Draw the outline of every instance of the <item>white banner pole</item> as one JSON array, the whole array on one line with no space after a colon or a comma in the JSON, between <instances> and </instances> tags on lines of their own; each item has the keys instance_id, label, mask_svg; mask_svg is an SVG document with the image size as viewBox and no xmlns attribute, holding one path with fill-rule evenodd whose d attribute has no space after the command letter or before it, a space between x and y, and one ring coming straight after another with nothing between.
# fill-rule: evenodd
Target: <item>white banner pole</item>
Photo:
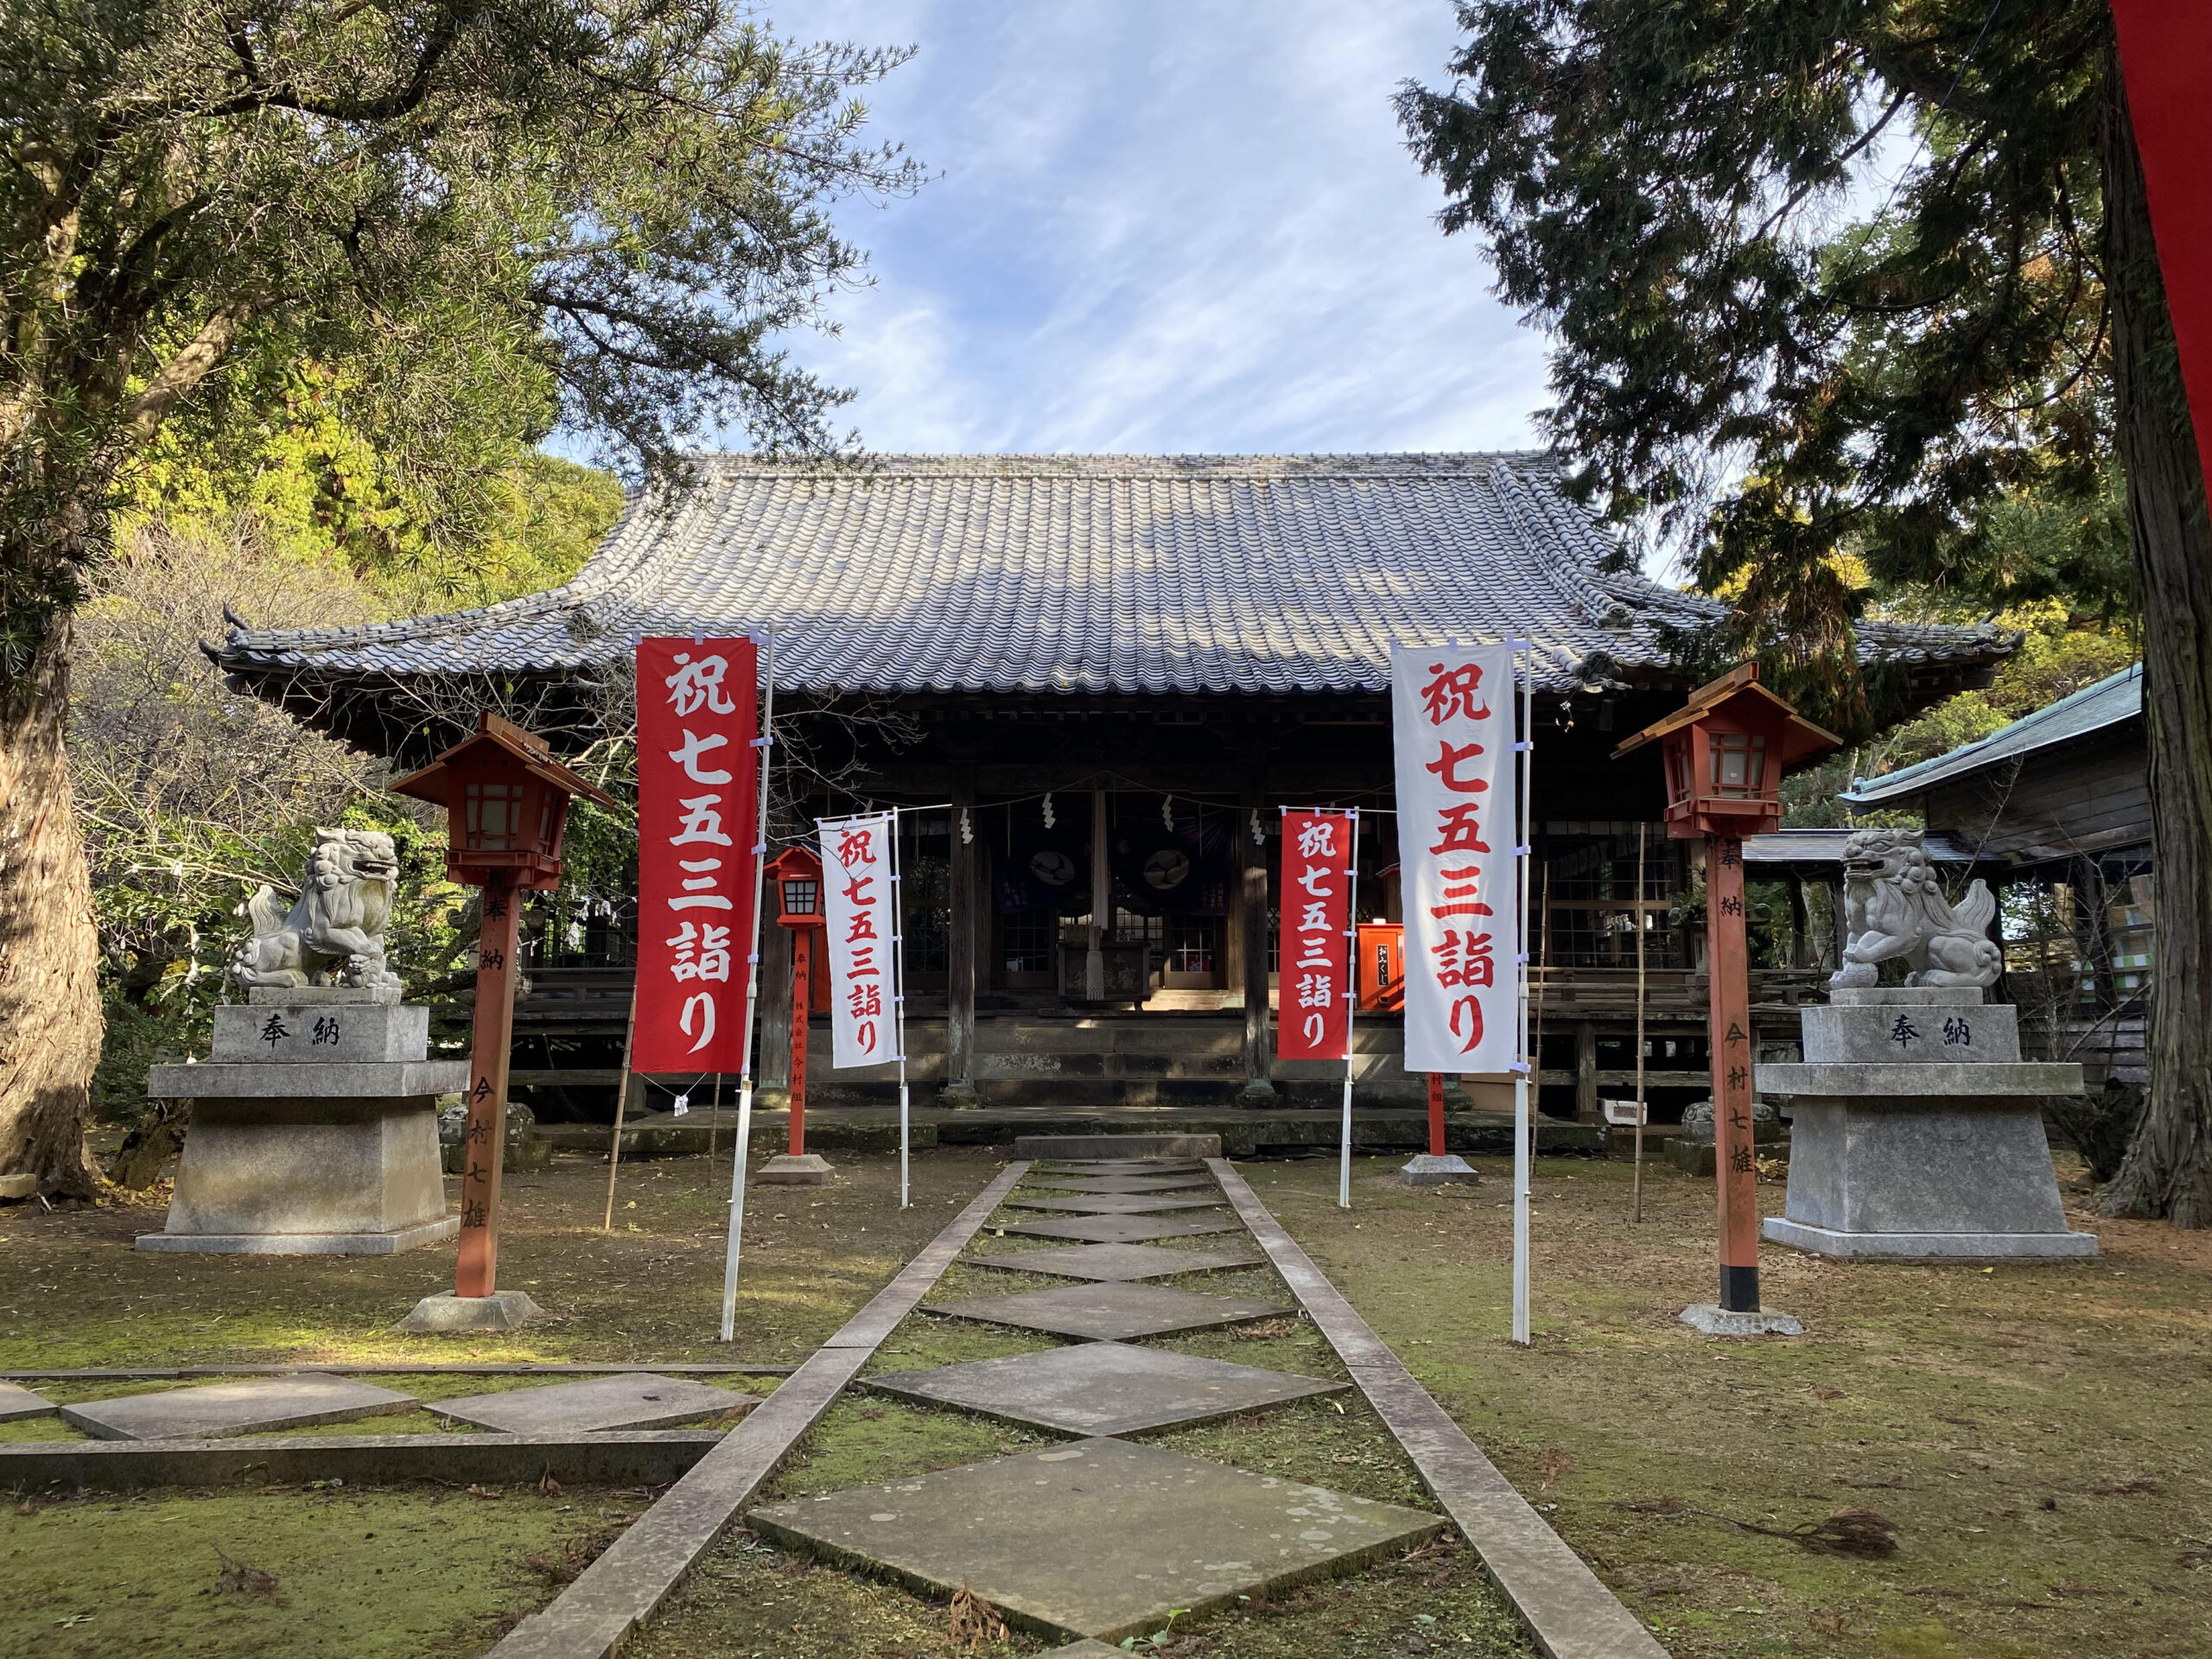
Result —
<instances>
[{"instance_id":1,"label":"white banner pole","mask_svg":"<svg viewBox=\"0 0 2212 1659\"><path fill-rule=\"evenodd\" d=\"M1519 976L1518 1058L1515 1084L1515 1160L1513 1196L1512 1342L1523 1347L1530 1344L1530 1214L1533 1143L1529 984L1524 962ZM1516 649L1516 676L1521 693L1518 838L1516 848L1520 953L1525 959L1529 934L1529 869L1534 858L1530 803L1533 746L1533 641L1510 641Z\"/></svg>"},{"instance_id":2,"label":"white banner pole","mask_svg":"<svg viewBox=\"0 0 2212 1659\"><path fill-rule=\"evenodd\" d=\"M753 1047L759 991L760 929L766 896L761 891L769 810L769 772L772 752L773 690L773 635L764 630L758 635L762 646L763 709L760 736L755 740L760 753L758 798L753 862L753 896L738 1122L733 1162L720 1332L721 1342L733 1341L753 1091Z\"/></svg>"},{"instance_id":3,"label":"white banner pole","mask_svg":"<svg viewBox=\"0 0 2212 1659\"><path fill-rule=\"evenodd\" d=\"M1345 1029L1345 1070L1343 1086L1339 1196L1340 1207L1350 1208L1354 1071L1353 1021L1357 1008L1357 863L1359 814L1356 807L1347 812L1351 821L1346 941L1348 970L1344 987L1347 1001Z\"/></svg>"},{"instance_id":4,"label":"white banner pole","mask_svg":"<svg viewBox=\"0 0 2212 1659\"><path fill-rule=\"evenodd\" d=\"M893 1006L899 1069L899 1200L901 1209L910 1207L909 1158L909 1105L905 1013L905 955L903 932L903 873L899 809L893 808L891 816L891 880L893 911Z\"/></svg>"}]
</instances>

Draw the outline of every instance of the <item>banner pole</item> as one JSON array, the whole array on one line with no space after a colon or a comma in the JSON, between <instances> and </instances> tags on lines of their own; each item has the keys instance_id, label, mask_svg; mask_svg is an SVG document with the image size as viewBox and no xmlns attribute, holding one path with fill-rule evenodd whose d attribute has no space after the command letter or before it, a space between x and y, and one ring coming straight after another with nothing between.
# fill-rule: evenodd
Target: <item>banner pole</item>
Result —
<instances>
[{"instance_id":1,"label":"banner pole","mask_svg":"<svg viewBox=\"0 0 2212 1659\"><path fill-rule=\"evenodd\" d=\"M1530 1344L1529 1230L1533 1145L1530 1084L1529 975L1519 973L1519 1060L1515 1085L1515 1164L1513 1196L1512 1342L1523 1347ZM1533 747L1533 641L1515 642L1528 652L1525 666L1516 651L1516 678L1520 679L1522 740L1520 745L1518 875L1521 957L1527 956L1530 862L1533 859L1530 810Z\"/></svg>"},{"instance_id":2,"label":"banner pole","mask_svg":"<svg viewBox=\"0 0 2212 1659\"><path fill-rule=\"evenodd\" d=\"M1639 1224L1643 1219L1643 1184L1642 1179L1646 1109L1646 948L1645 937L1646 824L1639 821L1637 861L1636 924L1637 934L1637 960L1636 1051L1636 1120L1634 1128L1633 1176L1633 1220Z\"/></svg>"},{"instance_id":3,"label":"banner pole","mask_svg":"<svg viewBox=\"0 0 2212 1659\"><path fill-rule=\"evenodd\" d=\"M899 842L900 826L899 808L891 812L891 877L893 907L893 963L894 977L893 997L899 1071L899 1207L910 1207L910 1102L906 1040L902 861Z\"/></svg>"},{"instance_id":4,"label":"banner pole","mask_svg":"<svg viewBox=\"0 0 2212 1659\"><path fill-rule=\"evenodd\" d=\"M759 750L758 798L752 876L753 897L740 1089L739 1118L734 1143L720 1331L721 1341L734 1341L734 1306L740 1266L744 1199L754 1084L753 1046L759 995L760 929L765 905L761 887L767 836L774 693L772 633L761 632L764 700Z\"/></svg>"},{"instance_id":5,"label":"banner pole","mask_svg":"<svg viewBox=\"0 0 2212 1659\"><path fill-rule=\"evenodd\" d=\"M627 1091L632 1076L632 1065L638 1001L638 980L642 977L644 965L641 958L638 964L626 1027L623 1061L617 1094L617 1107L610 1150L608 1178L602 1232L610 1234L619 1166L620 1139L624 1125Z\"/></svg>"},{"instance_id":6,"label":"banner pole","mask_svg":"<svg viewBox=\"0 0 2212 1659\"><path fill-rule=\"evenodd\" d=\"M1350 833L1346 941L1347 971L1344 986L1347 1006L1345 1029L1345 1068L1343 1086L1339 1194L1339 1206L1351 1208L1351 1176L1354 1074L1353 1021L1357 1008L1357 864L1359 817L1357 808L1349 809Z\"/></svg>"}]
</instances>

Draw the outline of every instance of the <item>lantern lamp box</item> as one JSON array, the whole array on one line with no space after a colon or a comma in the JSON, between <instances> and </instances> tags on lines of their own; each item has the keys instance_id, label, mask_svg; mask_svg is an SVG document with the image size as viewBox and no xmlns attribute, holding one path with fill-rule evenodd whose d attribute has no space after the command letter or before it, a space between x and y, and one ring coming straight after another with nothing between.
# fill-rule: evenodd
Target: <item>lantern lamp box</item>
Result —
<instances>
[{"instance_id":1,"label":"lantern lamp box","mask_svg":"<svg viewBox=\"0 0 2212 1659\"><path fill-rule=\"evenodd\" d=\"M487 711L480 714L477 733L441 755L429 766L391 784L391 791L446 807L450 816L448 875L466 885L486 886L494 871L510 871L517 887L550 890L559 884L560 855L569 799L579 796L605 808L616 807L612 797L554 759L548 741Z\"/></svg>"},{"instance_id":2,"label":"lantern lamp box","mask_svg":"<svg viewBox=\"0 0 2212 1659\"><path fill-rule=\"evenodd\" d=\"M1617 760L1653 741L1661 742L1668 804L1664 816L1669 838L1734 837L1770 833L1779 827L1783 810L1779 791L1783 771L1801 760L1840 747L1841 740L1796 714L1786 702L1760 683L1756 663L1747 663L1699 689L1682 709L1630 737L1612 752Z\"/></svg>"}]
</instances>

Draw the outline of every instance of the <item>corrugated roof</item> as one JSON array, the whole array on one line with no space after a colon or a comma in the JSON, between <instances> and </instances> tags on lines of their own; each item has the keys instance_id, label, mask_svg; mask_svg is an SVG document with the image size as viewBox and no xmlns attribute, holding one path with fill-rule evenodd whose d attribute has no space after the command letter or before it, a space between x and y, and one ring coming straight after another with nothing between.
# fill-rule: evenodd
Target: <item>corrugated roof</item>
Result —
<instances>
[{"instance_id":1,"label":"corrugated roof","mask_svg":"<svg viewBox=\"0 0 2212 1659\"><path fill-rule=\"evenodd\" d=\"M810 692L1265 693L1387 689L1392 645L1534 637L1541 684L1563 689L1595 658L1628 668L1666 664L1665 632L1701 626L1721 613L1713 601L1598 568L1613 545L1591 518L1564 498L1544 457L1502 454L1311 456L887 456L842 468L732 455L708 458L696 487L670 508L636 501L575 582L549 593L482 609L354 629L232 631L217 660L257 680L291 671L337 677L575 671L626 655L641 635L771 629L779 688ZM2010 648L1998 630L1873 626L1860 632L1866 656L1985 662Z\"/></svg>"},{"instance_id":2,"label":"corrugated roof","mask_svg":"<svg viewBox=\"0 0 2212 1659\"><path fill-rule=\"evenodd\" d=\"M1849 827L1821 827L1815 828L1789 828L1743 838L1742 856L1747 865L1841 864L1847 844L1856 830ZM1974 849L1946 832L1929 831L1924 836L1924 847L1931 861L1971 865L1976 860Z\"/></svg>"},{"instance_id":3,"label":"corrugated roof","mask_svg":"<svg viewBox=\"0 0 2212 1659\"><path fill-rule=\"evenodd\" d=\"M1967 777L1992 766L2021 758L2041 749L2082 737L2140 715L2142 706L2142 668L2139 663L2005 726L1986 738L1878 778L1854 779L1853 788L1837 798L1858 806L1888 804Z\"/></svg>"}]
</instances>

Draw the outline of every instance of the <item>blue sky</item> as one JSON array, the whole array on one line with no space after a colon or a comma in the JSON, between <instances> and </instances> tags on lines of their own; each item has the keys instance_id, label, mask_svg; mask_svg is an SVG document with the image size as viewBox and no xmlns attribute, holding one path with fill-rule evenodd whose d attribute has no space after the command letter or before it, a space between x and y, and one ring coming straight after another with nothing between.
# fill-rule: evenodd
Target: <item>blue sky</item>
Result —
<instances>
[{"instance_id":1,"label":"blue sky","mask_svg":"<svg viewBox=\"0 0 2212 1659\"><path fill-rule=\"evenodd\" d=\"M1546 403L1541 339L1489 296L1490 272L1473 239L1443 237L1433 220L1442 195L1406 153L1389 101L1404 78L1440 80L1455 33L1449 0L783 0L767 10L783 34L918 47L918 55L869 95L874 135L903 143L934 176L913 199L846 207L840 222L871 254L874 286L834 301L841 336L794 335L793 355L859 396L845 414L868 448L881 451L1262 452L1480 448L1532 446L1531 412Z\"/></svg>"}]
</instances>

